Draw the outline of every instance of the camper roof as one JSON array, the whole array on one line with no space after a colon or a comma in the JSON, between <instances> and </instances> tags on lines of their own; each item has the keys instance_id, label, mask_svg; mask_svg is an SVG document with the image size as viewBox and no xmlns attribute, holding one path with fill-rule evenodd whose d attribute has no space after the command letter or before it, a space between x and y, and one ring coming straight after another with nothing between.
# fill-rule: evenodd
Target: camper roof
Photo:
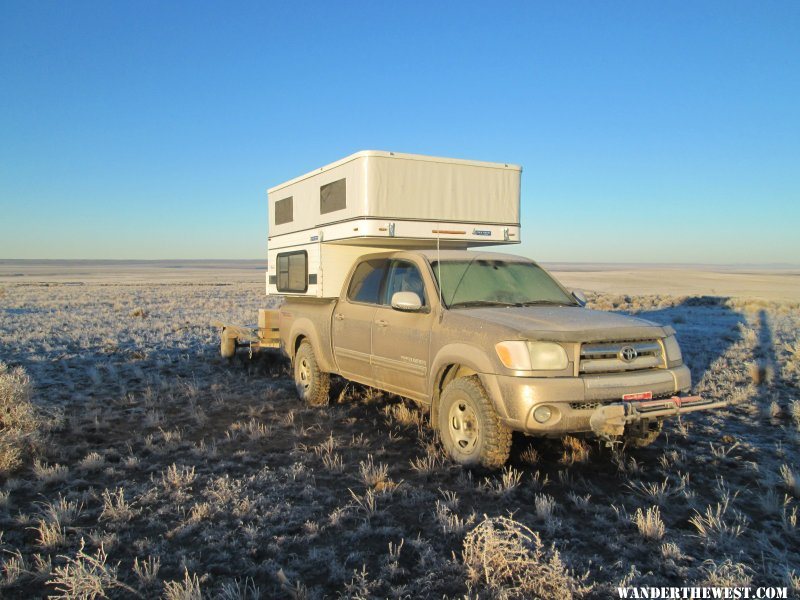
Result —
<instances>
[{"instance_id":1,"label":"camper roof","mask_svg":"<svg viewBox=\"0 0 800 600\"><path fill-rule=\"evenodd\" d=\"M447 164L458 164L468 166L513 170L521 172L523 167L514 164L478 161L413 154L374 150L363 150L326 165L268 189L268 193L276 192L287 186L297 183L315 175L364 157L379 157L442 163Z\"/></svg>"}]
</instances>

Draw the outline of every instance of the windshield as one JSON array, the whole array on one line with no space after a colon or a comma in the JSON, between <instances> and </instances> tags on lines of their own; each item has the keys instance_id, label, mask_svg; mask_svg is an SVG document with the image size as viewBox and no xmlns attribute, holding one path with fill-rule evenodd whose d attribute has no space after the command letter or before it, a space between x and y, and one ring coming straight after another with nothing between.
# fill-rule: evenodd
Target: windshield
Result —
<instances>
[{"instance_id":1,"label":"windshield","mask_svg":"<svg viewBox=\"0 0 800 600\"><path fill-rule=\"evenodd\" d=\"M577 302L561 288L559 284L534 262L479 258L469 260L445 260L432 262L433 272L441 290L443 303L448 308L475 306L523 306L541 304L576 306Z\"/></svg>"}]
</instances>

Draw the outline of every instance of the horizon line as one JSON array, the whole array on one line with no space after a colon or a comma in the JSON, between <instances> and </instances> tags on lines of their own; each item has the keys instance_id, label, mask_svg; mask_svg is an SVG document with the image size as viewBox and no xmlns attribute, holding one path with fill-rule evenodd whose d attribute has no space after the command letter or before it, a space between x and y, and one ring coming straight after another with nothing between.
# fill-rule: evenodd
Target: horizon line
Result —
<instances>
[{"instance_id":1,"label":"horizon line","mask_svg":"<svg viewBox=\"0 0 800 600\"><path fill-rule=\"evenodd\" d=\"M171 262L199 263L204 262L267 262L267 257L263 258L126 258L122 259L116 258L0 258L0 263L15 262L19 263L24 262L30 263L37 262L60 263L129 263L144 262L148 263ZM615 265L662 266L712 266L723 267L727 266L746 267L762 267L800 268L800 263L782 262L706 262L654 261L603 261L581 260L539 260L531 259L538 263L572 265L570 264Z\"/></svg>"}]
</instances>

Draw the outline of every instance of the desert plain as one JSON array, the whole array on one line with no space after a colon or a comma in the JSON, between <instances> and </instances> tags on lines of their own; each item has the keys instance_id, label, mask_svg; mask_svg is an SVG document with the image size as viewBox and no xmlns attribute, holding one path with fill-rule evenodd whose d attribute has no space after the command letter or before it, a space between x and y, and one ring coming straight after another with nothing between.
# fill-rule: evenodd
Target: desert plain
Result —
<instances>
[{"instance_id":1,"label":"desert plain","mask_svg":"<svg viewBox=\"0 0 800 600\"><path fill-rule=\"evenodd\" d=\"M800 269L782 266L642 265L546 265L566 286L586 290L591 308L626 312L674 326L693 375L694 392L731 402L727 409L668 421L660 438L646 449L629 448L576 437L548 440L515 437L511 460L503 470L464 469L447 461L423 412L405 399L339 381L326 408L308 408L296 400L288 363L276 354L240 352L231 362L221 359L212 319L251 324L265 301L262 261L4 261L0 262L0 399L3 403L0 456L0 593L3 597L240 598L608 598L621 586L780 586L800 595L800 312Z\"/></svg>"}]
</instances>

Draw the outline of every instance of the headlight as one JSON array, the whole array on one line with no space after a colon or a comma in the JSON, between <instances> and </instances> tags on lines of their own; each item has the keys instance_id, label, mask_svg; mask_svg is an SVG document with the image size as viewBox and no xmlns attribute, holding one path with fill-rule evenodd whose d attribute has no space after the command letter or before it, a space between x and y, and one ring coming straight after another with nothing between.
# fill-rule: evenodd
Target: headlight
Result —
<instances>
[{"instance_id":1,"label":"headlight","mask_svg":"<svg viewBox=\"0 0 800 600\"><path fill-rule=\"evenodd\" d=\"M495 348L498 356L503 364L509 369L522 371L539 370L565 370L568 365L568 357L563 347L556 343L547 342L507 341L498 343Z\"/></svg>"},{"instance_id":2,"label":"headlight","mask_svg":"<svg viewBox=\"0 0 800 600\"><path fill-rule=\"evenodd\" d=\"M669 367L680 365L682 362L682 354L675 335L671 335L663 339L663 342L666 353L668 365Z\"/></svg>"},{"instance_id":3,"label":"headlight","mask_svg":"<svg viewBox=\"0 0 800 600\"><path fill-rule=\"evenodd\" d=\"M530 354L532 370L562 370L567 368L568 364L568 358L566 352L563 347L558 344L549 342L528 342L528 347Z\"/></svg>"}]
</instances>

